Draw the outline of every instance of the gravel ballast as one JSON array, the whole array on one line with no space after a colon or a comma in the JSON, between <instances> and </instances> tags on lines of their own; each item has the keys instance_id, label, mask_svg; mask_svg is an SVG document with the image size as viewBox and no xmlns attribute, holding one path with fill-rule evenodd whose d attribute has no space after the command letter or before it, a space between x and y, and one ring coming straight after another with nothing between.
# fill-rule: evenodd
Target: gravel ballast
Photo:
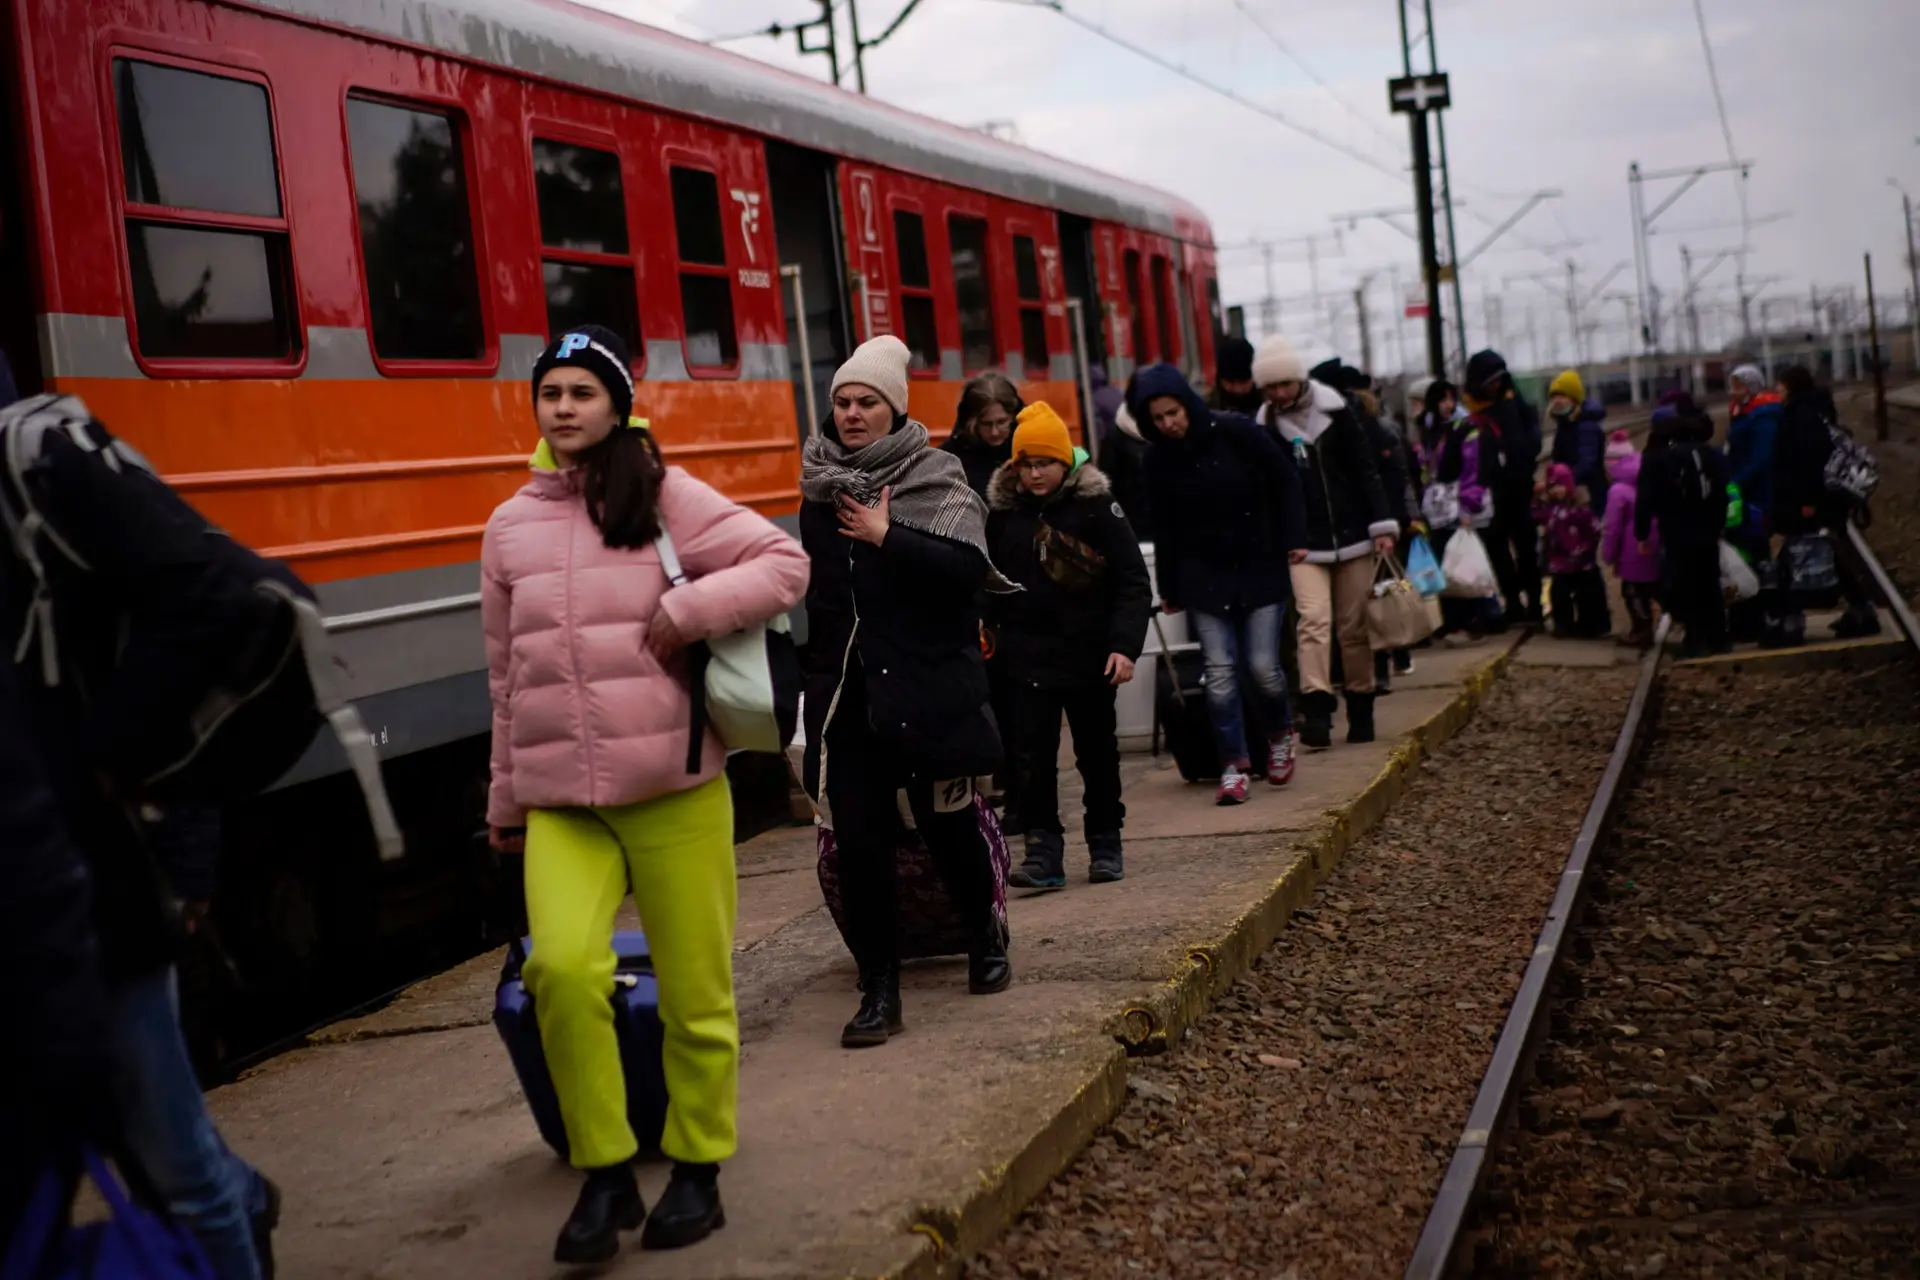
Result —
<instances>
[{"instance_id":1,"label":"gravel ballast","mask_svg":"<svg viewBox=\"0 0 1920 1280\"><path fill-rule=\"evenodd\" d=\"M1174 1053L1131 1063L1130 1098L1121 1114L993 1247L967 1266L977 1280L1153 1275L1175 1277L1389 1275L1402 1269L1463 1122L1560 871L1617 733L1636 676L1633 667L1574 670L1514 667L1467 726L1428 760L1380 826L1356 846L1265 956L1225 995Z\"/></svg>"},{"instance_id":2,"label":"gravel ballast","mask_svg":"<svg viewBox=\"0 0 1920 1280\"><path fill-rule=\"evenodd\" d=\"M1658 731L1604 858L1569 991L1493 1179L1476 1272L1491 1275L1913 1276L1920 1273L1920 858L1912 790L1920 772L1920 674L1907 659L1877 670L1731 675L1684 667L1668 673Z\"/></svg>"}]
</instances>

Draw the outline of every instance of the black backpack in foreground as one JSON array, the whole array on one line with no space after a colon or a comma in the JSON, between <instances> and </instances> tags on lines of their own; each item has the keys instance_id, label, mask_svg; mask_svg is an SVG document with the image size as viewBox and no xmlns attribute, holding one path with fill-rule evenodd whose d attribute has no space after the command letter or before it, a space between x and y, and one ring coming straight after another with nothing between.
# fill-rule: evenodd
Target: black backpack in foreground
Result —
<instances>
[{"instance_id":1,"label":"black backpack in foreground","mask_svg":"<svg viewBox=\"0 0 1920 1280\"><path fill-rule=\"evenodd\" d=\"M356 709L339 695L329 639L313 592L288 566L260 557L211 524L164 482L137 451L111 435L77 398L41 395L0 410L0 507L13 553L28 572L33 595L11 656L22 668L33 665L46 688L72 685L81 704L94 709L108 688L144 709L115 727L108 752L115 772L159 804L222 804L255 795L282 777L304 754L323 723L331 726L362 789L382 858L398 858L404 845L384 787L377 751ZM207 647L182 659L205 679L195 688L125 688L150 674L126 668L136 619L89 557L121 559L130 571L149 564L182 588L167 604L169 625ZM96 503L98 520L83 537L70 507L75 500ZM115 646L102 648L108 627L119 636ZM81 635L75 617L90 623Z\"/></svg>"}]
</instances>

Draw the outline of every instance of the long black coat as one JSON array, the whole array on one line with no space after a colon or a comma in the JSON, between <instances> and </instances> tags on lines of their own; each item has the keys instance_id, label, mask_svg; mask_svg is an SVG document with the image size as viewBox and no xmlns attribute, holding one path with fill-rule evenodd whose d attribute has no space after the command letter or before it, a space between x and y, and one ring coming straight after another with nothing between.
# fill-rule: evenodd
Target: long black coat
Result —
<instances>
[{"instance_id":1,"label":"long black coat","mask_svg":"<svg viewBox=\"0 0 1920 1280\"><path fill-rule=\"evenodd\" d=\"M863 680L872 729L905 776L934 781L991 774L1001 763L1000 733L991 713L975 595L987 577L988 559L975 547L893 524L880 547L845 537L830 505L808 501L800 512L801 539L813 565L807 600L809 638L801 656L805 679L806 787L818 797L819 755L829 712L843 678Z\"/></svg>"},{"instance_id":2,"label":"long black coat","mask_svg":"<svg viewBox=\"0 0 1920 1280\"><path fill-rule=\"evenodd\" d=\"M1770 531L1787 535L1803 533L1825 526L1838 528L1845 518L1844 505L1835 502L1826 487L1824 473L1833 446L1829 425L1834 416L1831 398L1820 390L1785 401L1774 441L1772 489L1774 506L1768 511ZM1811 507L1811 516L1802 512Z\"/></svg>"},{"instance_id":3,"label":"long black coat","mask_svg":"<svg viewBox=\"0 0 1920 1280\"><path fill-rule=\"evenodd\" d=\"M1160 364L1142 371L1136 384L1136 419L1151 446L1149 461L1150 496L1155 523L1156 573L1161 600L1178 607L1221 615L1236 607L1251 609L1284 602L1291 593L1289 552L1306 547L1300 479L1288 454L1250 420L1237 414L1213 413L1173 370L1164 388L1146 375L1168 368ZM1183 400L1189 418L1190 432L1180 440L1165 438L1145 415L1150 401L1165 394Z\"/></svg>"},{"instance_id":4,"label":"long black coat","mask_svg":"<svg viewBox=\"0 0 1920 1280\"><path fill-rule=\"evenodd\" d=\"M1399 517L1390 505L1376 465L1374 447L1354 410L1332 389L1309 381L1307 393L1317 398L1307 414L1311 424L1303 432L1296 422L1299 415L1275 416L1270 405L1263 409L1260 423L1272 432L1280 447L1289 451L1300 480L1307 547L1314 562L1329 562L1363 554L1372 537L1399 534Z\"/></svg>"},{"instance_id":5,"label":"long black coat","mask_svg":"<svg viewBox=\"0 0 1920 1280\"><path fill-rule=\"evenodd\" d=\"M1050 688L1105 683L1104 667L1111 653L1138 659L1153 607L1151 587L1135 533L1114 499L1107 477L1091 464L1082 464L1045 500L1023 493L1013 472L1001 472L990 490L989 545L996 567L1026 589L1018 594L989 597L989 621L996 635L996 656L1019 682Z\"/></svg>"}]
</instances>

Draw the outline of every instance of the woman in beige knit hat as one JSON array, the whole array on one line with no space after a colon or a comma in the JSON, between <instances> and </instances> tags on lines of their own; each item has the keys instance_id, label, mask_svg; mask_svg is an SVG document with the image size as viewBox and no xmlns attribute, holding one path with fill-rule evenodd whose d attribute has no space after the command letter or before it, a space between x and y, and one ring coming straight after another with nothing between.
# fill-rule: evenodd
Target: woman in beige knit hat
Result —
<instances>
[{"instance_id":1,"label":"woman in beige knit hat","mask_svg":"<svg viewBox=\"0 0 1920 1280\"><path fill-rule=\"evenodd\" d=\"M902 1030L895 867L899 828L897 796L904 789L915 821L966 924L969 940L969 989L977 995L1002 991L1011 981L1004 912L991 851L980 824L974 779L992 774L1001 764L1001 742L989 698L975 591L1013 588L993 570L985 545L985 503L971 488L957 456L928 448L928 430L908 416L908 347L884 335L860 346L832 379L832 420L804 449L801 534L814 568L807 600L805 785L835 836L847 939L858 965L863 999L841 1038L845 1047L877 1046Z\"/></svg>"}]
</instances>

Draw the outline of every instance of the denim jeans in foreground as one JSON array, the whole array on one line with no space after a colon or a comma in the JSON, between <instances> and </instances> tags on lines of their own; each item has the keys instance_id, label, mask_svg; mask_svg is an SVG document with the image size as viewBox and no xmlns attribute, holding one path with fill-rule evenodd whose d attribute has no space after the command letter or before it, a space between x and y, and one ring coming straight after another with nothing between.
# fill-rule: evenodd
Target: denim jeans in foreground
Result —
<instances>
[{"instance_id":1,"label":"denim jeans in foreground","mask_svg":"<svg viewBox=\"0 0 1920 1280\"><path fill-rule=\"evenodd\" d=\"M1261 724L1272 739L1292 732L1292 715L1286 679L1281 662L1281 632L1285 614L1284 602L1247 610L1237 609L1223 616L1193 611L1191 624L1203 651L1208 709L1219 741L1223 764L1246 761L1247 748L1239 679L1242 668L1250 675Z\"/></svg>"},{"instance_id":2,"label":"denim jeans in foreground","mask_svg":"<svg viewBox=\"0 0 1920 1280\"><path fill-rule=\"evenodd\" d=\"M192 1232L221 1280L259 1280L261 1273L253 1242L252 1217L266 1209L267 1189L261 1174L227 1148L209 1113L180 1028L175 971L170 967L125 983L113 992L118 1084L129 1147L173 1215Z\"/></svg>"}]
</instances>

